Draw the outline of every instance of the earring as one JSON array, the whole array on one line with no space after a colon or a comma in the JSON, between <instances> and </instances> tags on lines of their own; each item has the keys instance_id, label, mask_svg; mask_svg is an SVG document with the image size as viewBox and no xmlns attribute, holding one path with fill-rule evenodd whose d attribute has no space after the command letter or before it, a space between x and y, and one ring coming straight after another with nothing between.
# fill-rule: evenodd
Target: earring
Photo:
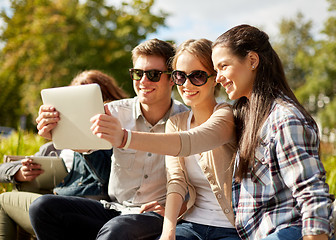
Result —
<instances>
[{"instance_id":1,"label":"earring","mask_svg":"<svg viewBox=\"0 0 336 240\"><path fill-rule=\"evenodd\" d=\"M253 64L252 69L255 69L255 66Z\"/></svg>"}]
</instances>

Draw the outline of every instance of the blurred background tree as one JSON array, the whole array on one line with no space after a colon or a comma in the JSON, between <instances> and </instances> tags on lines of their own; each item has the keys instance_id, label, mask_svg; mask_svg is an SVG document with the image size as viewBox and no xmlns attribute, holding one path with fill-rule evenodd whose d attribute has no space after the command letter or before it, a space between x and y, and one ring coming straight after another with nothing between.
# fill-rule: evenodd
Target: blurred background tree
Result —
<instances>
[{"instance_id":1,"label":"blurred background tree","mask_svg":"<svg viewBox=\"0 0 336 240\"><path fill-rule=\"evenodd\" d=\"M165 20L168 15L163 10L153 15L152 10L155 0L128 0L117 6L106 5L104 0L11 0L11 6L10 13L4 11L0 12L0 17L5 24L0 30L0 125L10 126L16 128L21 116L28 116L28 127L35 130L34 118L37 114L38 107L41 103L40 96L40 90L44 88L68 85L73 77L79 72L86 69L99 69L115 77L119 84L123 88L132 96L134 93L127 69L131 66L131 49L160 28L165 26ZM291 19L283 19L279 24L278 36L271 38L273 45L283 62L288 80L296 95L299 99L318 121L325 136L336 136L336 34L336 0L329 0L329 16L319 37L312 34L313 22L299 13Z\"/></svg>"},{"instance_id":2,"label":"blurred background tree","mask_svg":"<svg viewBox=\"0 0 336 240\"><path fill-rule=\"evenodd\" d=\"M16 127L21 116L28 116L27 127L35 130L34 120L41 102L40 91L44 88L68 85L74 76L82 70L91 69L98 69L115 77L121 87L125 89L130 95L134 94L131 81L127 70L131 65L131 50L151 33L155 32L159 26L165 26L165 19L167 14L161 11L157 15L150 13L155 0L135 0L124 2L118 7L105 5L104 0L88 0L84 1L74 0L11 0L11 15L2 10L0 17L6 23L2 28L0 38L3 47L0 51L0 125Z\"/></svg>"},{"instance_id":3,"label":"blurred background tree","mask_svg":"<svg viewBox=\"0 0 336 240\"><path fill-rule=\"evenodd\" d=\"M331 141L335 142L336 132L336 43L336 0L328 0L330 4L329 11L330 16L325 23L324 28L321 32L321 40L314 39L311 33L313 23L309 20L305 20L303 15L299 13L292 19L283 19L279 25L279 35L274 45L283 63L289 83L299 100L314 117L319 122L323 135L325 141Z\"/></svg>"}]
</instances>

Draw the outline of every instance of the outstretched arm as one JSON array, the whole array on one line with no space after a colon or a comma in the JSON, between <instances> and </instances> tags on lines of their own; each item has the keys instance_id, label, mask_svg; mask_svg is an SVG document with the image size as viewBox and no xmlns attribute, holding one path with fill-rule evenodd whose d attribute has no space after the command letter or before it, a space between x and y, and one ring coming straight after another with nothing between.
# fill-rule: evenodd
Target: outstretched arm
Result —
<instances>
[{"instance_id":1,"label":"outstretched arm","mask_svg":"<svg viewBox=\"0 0 336 240\"><path fill-rule=\"evenodd\" d=\"M180 138L178 133L172 133L168 134L162 133L152 133L140 132L132 131L131 136L131 140L129 148L143 151L156 153L164 155L177 155L181 147ZM119 121L116 117L112 116L107 106L105 104L105 110L106 114L100 114L96 115L91 119L92 125L91 129L93 133L99 137L108 141L115 147L119 147L122 143L124 137L126 137Z\"/></svg>"},{"instance_id":2,"label":"outstretched arm","mask_svg":"<svg viewBox=\"0 0 336 240\"><path fill-rule=\"evenodd\" d=\"M229 107L225 106L215 111L207 121L199 126L187 131L179 132L175 129L168 131L171 133L149 133L132 131L130 144L128 147L133 149L147 152L151 152L163 155L178 156L186 156L206 151L230 142L234 142L235 137L234 132L234 124L232 111ZM106 105L105 110L106 114L99 114L91 118L92 125L91 129L93 134L110 142L115 147L120 147L125 139L124 138L131 137L125 133L118 119L112 116ZM174 124L170 124L174 129Z\"/></svg>"}]
</instances>

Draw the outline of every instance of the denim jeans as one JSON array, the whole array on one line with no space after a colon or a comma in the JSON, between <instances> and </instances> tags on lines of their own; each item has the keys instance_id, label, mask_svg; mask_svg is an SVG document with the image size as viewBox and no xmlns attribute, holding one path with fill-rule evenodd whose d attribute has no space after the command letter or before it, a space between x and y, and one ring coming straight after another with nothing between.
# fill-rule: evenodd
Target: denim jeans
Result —
<instances>
[{"instance_id":1,"label":"denim jeans","mask_svg":"<svg viewBox=\"0 0 336 240\"><path fill-rule=\"evenodd\" d=\"M176 228L176 240L209 240L213 239L220 240L240 240L240 239L237 232L235 228L229 228L217 227L199 224L185 221L179 222Z\"/></svg>"},{"instance_id":2,"label":"denim jeans","mask_svg":"<svg viewBox=\"0 0 336 240\"><path fill-rule=\"evenodd\" d=\"M275 232L262 239L263 240L298 240L302 239L302 229L303 228L294 226L292 227L288 227Z\"/></svg>"},{"instance_id":3,"label":"denim jeans","mask_svg":"<svg viewBox=\"0 0 336 240\"><path fill-rule=\"evenodd\" d=\"M154 213L136 214L122 215L117 211L104 208L102 204L98 201L84 198L54 195L45 195L36 199L31 205L29 211L31 222L37 237L40 240L71 240L75 239L88 240L97 239L102 240L113 239L117 240L120 239L124 240L131 239L154 239L160 234L162 229L163 217Z\"/></svg>"},{"instance_id":4,"label":"denim jeans","mask_svg":"<svg viewBox=\"0 0 336 240\"><path fill-rule=\"evenodd\" d=\"M302 238L302 228L293 226L294 227L288 227L275 232L262 239L263 240L301 240ZM332 237L331 240L333 240L336 238Z\"/></svg>"}]
</instances>

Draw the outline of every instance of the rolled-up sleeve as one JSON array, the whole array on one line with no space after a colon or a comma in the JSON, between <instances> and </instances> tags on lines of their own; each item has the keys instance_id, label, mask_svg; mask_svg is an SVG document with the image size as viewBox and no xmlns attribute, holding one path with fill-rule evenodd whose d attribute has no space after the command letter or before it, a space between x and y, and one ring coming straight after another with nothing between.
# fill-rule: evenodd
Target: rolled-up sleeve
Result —
<instances>
[{"instance_id":1,"label":"rolled-up sleeve","mask_svg":"<svg viewBox=\"0 0 336 240\"><path fill-rule=\"evenodd\" d=\"M325 182L325 171L318 154L318 133L308 125L305 125L300 121L294 117L289 117L282 121L278 129L276 141L276 149L281 172L286 185L292 190L293 196L296 200L298 205L301 210L302 220L302 229L303 235L315 235L332 232L331 216L333 196L329 194L328 186Z\"/></svg>"},{"instance_id":2,"label":"rolled-up sleeve","mask_svg":"<svg viewBox=\"0 0 336 240\"><path fill-rule=\"evenodd\" d=\"M18 162L12 162L4 163L0 165L0 182L7 183L16 183L15 178L14 180L14 175L18 172L22 165L20 161L16 161Z\"/></svg>"}]
</instances>

